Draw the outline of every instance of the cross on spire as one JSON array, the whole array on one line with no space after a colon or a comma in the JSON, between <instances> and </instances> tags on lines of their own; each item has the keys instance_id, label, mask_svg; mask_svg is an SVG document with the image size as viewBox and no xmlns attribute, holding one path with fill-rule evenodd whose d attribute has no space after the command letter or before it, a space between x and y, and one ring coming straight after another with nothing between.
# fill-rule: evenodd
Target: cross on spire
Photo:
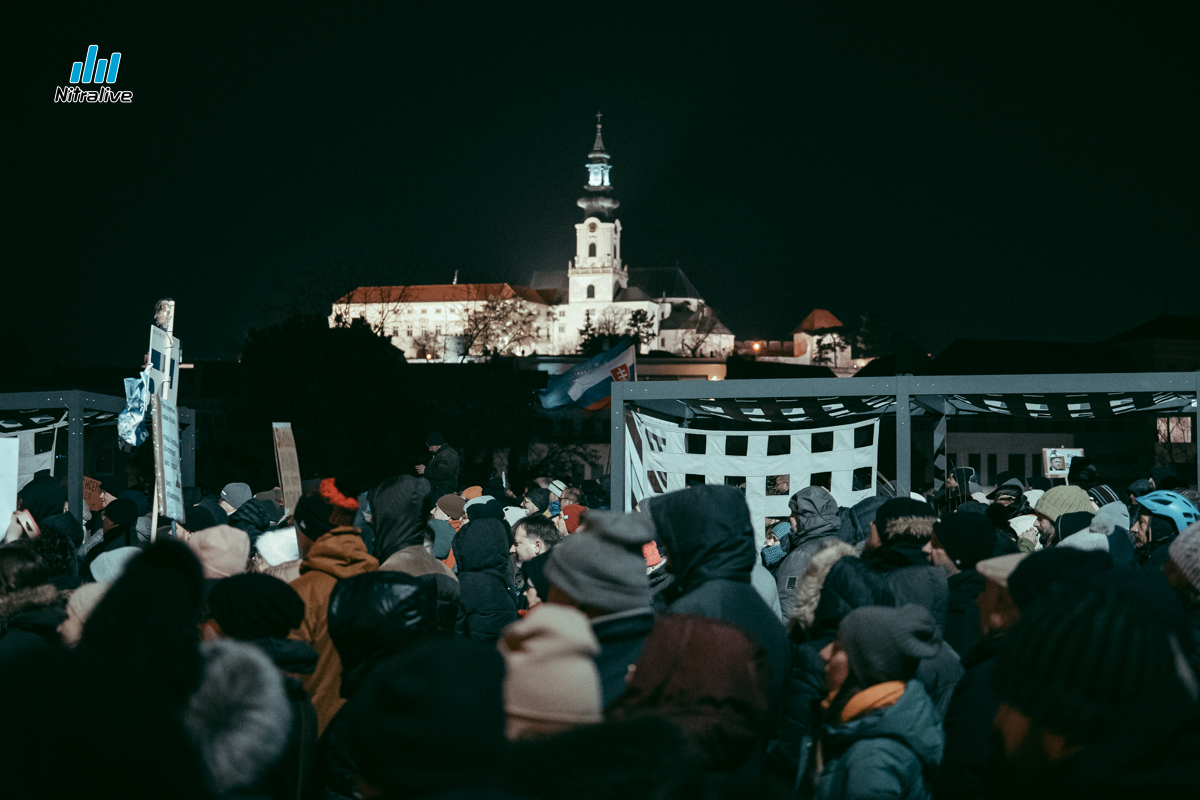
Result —
<instances>
[{"instance_id":1,"label":"cross on spire","mask_svg":"<svg viewBox=\"0 0 1200 800\"><path fill-rule=\"evenodd\" d=\"M597 124L600 125L601 123L602 113L598 112L596 116L597 118Z\"/></svg>"}]
</instances>

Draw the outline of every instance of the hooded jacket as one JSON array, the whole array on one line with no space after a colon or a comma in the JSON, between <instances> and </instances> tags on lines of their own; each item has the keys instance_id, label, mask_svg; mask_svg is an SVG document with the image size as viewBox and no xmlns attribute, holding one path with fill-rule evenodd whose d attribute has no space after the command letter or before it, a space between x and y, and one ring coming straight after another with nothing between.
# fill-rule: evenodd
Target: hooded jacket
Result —
<instances>
[{"instance_id":1,"label":"hooded jacket","mask_svg":"<svg viewBox=\"0 0 1200 800\"><path fill-rule=\"evenodd\" d=\"M474 639L497 642L504 627L519 619L508 582L509 562L508 543L503 523L494 519L479 519L470 522L461 528L452 545L458 571L462 608L455 627L456 632Z\"/></svg>"},{"instance_id":2,"label":"hooded jacket","mask_svg":"<svg viewBox=\"0 0 1200 800\"><path fill-rule=\"evenodd\" d=\"M274 528L280 520L283 511L271 501L263 499L251 498L240 506L228 519L228 524L246 532L250 538L252 545L260 535Z\"/></svg>"},{"instance_id":3,"label":"hooded jacket","mask_svg":"<svg viewBox=\"0 0 1200 800\"><path fill-rule=\"evenodd\" d=\"M444 445L439 448L425 469L424 476L428 481L431 487L432 495L436 498L456 490L460 468L458 452L448 445Z\"/></svg>"},{"instance_id":4,"label":"hooded jacket","mask_svg":"<svg viewBox=\"0 0 1200 800\"><path fill-rule=\"evenodd\" d=\"M831 538L836 538L842 523L837 503L828 491L818 485L803 488L789 499L789 507L798 521L798 529L789 535L788 553L776 570L775 576L781 612L784 619L790 618L797 586L813 556L827 545Z\"/></svg>"},{"instance_id":5,"label":"hooded jacket","mask_svg":"<svg viewBox=\"0 0 1200 800\"><path fill-rule=\"evenodd\" d=\"M305 602L305 619L291 637L308 643L319 655L315 671L302 680L317 713L318 731L323 731L344 702L340 695L341 663L328 631L327 610L331 593L339 580L379 569L378 561L368 553L355 528L339 526L318 539L301 561L301 575L291 585Z\"/></svg>"},{"instance_id":6,"label":"hooded jacket","mask_svg":"<svg viewBox=\"0 0 1200 800\"><path fill-rule=\"evenodd\" d=\"M65 609L70 592L57 590L52 584L48 583L0 595L0 668L30 653L47 650L58 644L57 626L67 617Z\"/></svg>"},{"instance_id":7,"label":"hooded jacket","mask_svg":"<svg viewBox=\"0 0 1200 800\"><path fill-rule=\"evenodd\" d=\"M399 572L415 577L430 575L438 587L438 617L446 630L452 630L458 617L461 604L459 582L452 570L428 552L424 544L431 501L429 480L407 476L398 476L385 481L372 493L371 502L375 549L381 570Z\"/></svg>"},{"instance_id":8,"label":"hooded jacket","mask_svg":"<svg viewBox=\"0 0 1200 800\"><path fill-rule=\"evenodd\" d=\"M675 577L667 591L669 598L668 613L693 613L725 621L752 637L767 652L771 678L771 703L777 699L787 670L790 656L782 625L751 584L751 572L757 559L748 508L740 491L732 486L703 485L667 494L649 502L649 510L659 536L667 552L667 567Z\"/></svg>"},{"instance_id":9,"label":"hooded jacket","mask_svg":"<svg viewBox=\"0 0 1200 800\"><path fill-rule=\"evenodd\" d=\"M884 576L896 598L897 604L915 603L928 609L941 629L945 631L948 603L948 582L944 571L931 565L919 542L912 536L904 534L892 535L883 545L864 554L864 561L875 571ZM913 518L909 524L913 526L928 526L931 535L933 518Z\"/></svg>"},{"instance_id":10,"label":"hooded jacket","mask_svg":"<svg viewBox=\"0 0 1200 800\"><path fill-rule=\"evenodd\" d=\"M869 713L849 721L824 727L819 750L825 766L816 777L815 796L821 800L853 800L884 797L911 800L929 797L930 786L926 782L942 759L945 739L937 713L920 683L914 680L907 683L903 694L895 704Z\"/></svg>"}]
</instances>

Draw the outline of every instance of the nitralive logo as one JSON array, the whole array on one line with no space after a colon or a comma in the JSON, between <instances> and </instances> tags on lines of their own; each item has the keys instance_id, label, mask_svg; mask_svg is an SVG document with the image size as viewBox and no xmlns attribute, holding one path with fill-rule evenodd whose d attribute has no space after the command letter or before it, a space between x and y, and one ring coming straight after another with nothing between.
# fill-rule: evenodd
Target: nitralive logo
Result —
<instances>
[{"instance_id":1,"label":"nitralive logo","mask_svg":"<svg viewBox=\"0 0 1200 800\"><path fill-rule=\"evenodd\" d=\"M72 85L55 87L54 102L81 103L104 103L119 102L128 103L132 101L132 91L116 91L103 83L114 84L117 78L121 57L121 52L113 52L108 59L97 59L98 46L93 44L88 47L85 61L73 63L69 81ZM94 84L97 89L83 88L77 84Z\"/></svg>"}]
</instances>

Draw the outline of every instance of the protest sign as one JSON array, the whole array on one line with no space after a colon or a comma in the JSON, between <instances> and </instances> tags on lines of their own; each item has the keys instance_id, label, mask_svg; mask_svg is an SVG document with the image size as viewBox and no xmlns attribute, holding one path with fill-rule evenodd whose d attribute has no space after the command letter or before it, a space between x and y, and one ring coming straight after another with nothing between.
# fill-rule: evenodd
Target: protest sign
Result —
<instances>
[{"instance_id":1,"label":"protest sign","mask_svg":"<svg viewBox=\"0 0 1200 800\"><path fill-rule=\"evenodd\" d=\"M105 507L102 495L101 485L99 480L85 476L83 479L83 498L90 511L94 513L99 511Z\"/></svg>"},{"instance_id":2,"label":"protest sign","mask_svg":"<svg viewBox=\"0 0 1200 800\"><path fill-rule=\"evenodd\" d=\"M153 425L153 444L155 464L155 476L158 507L163 515L174 520L182 519L184 514L182 486L178 415L174 405L156 395L151 398Z\"/></svg>"},{"instance_id":3,"label":"protest sign","mask_svg":"<svg viewBox=\"0 0 1200 800\"><path fill-rule=\"evenodd\" d=\"M179 367L181 355L181 341L157 326L152 326L151 329L148 365L145 372L149 380L149 393L160 395L173 406L177 403Z\"/></svg>"},{"instance_id":4,"label":"protest sign","mask_svg":"<svg viewBox=\"0 0 1200 800\"><path fill-rule=\"evenodd\" d=\"M1043 458L1044 476L1048 478L1067 478L1072 460L1077 457L1081 457L1085 454L1083 448L1043 448Z\"/></svg>"},{"instance_id":5,"label":"protest sign","mask_svg":"<svg viewBox=\"0 0 1200 800\"><path fill-rule=\"evenodd\" d=\"M279 484L283 492L285 513L293 513L302 494L301 480L294 437L290 423L273 423L274 444Z\"/></svg>"},{"instance_id":6,"label":"protest sign","mask_svg":"<svg viewBox=\"0 0 1200 800\"><path fill-rule=\"evenodd\" d=\"M16 509L18 488L19 456L20 441L14 437L0 437L0 528L7 528L12 514Z\"/></svg>"}]
</instances>

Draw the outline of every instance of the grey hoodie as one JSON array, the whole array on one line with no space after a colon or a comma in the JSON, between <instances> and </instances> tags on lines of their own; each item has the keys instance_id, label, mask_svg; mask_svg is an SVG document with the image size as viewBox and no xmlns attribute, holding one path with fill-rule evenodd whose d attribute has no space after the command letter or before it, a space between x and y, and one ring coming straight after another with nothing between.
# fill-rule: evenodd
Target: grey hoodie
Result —
<instances>
[{"instance_id":1,"label":"grey hoodie","mask_svg":"<svg viewBox=\"0 0 1200 800\"><path fill-rule=\"evenodd\" d=\"M804 573L815 554L831 543L830 537L836 537L841 524L837 503L829 492L823 488L810 486L800 490L789 501L789 507L798 521L798 529L789 535L790 551L776 570L775 578L783 620L790 618L796 590Z\"/></svg>"}]
</instances>

